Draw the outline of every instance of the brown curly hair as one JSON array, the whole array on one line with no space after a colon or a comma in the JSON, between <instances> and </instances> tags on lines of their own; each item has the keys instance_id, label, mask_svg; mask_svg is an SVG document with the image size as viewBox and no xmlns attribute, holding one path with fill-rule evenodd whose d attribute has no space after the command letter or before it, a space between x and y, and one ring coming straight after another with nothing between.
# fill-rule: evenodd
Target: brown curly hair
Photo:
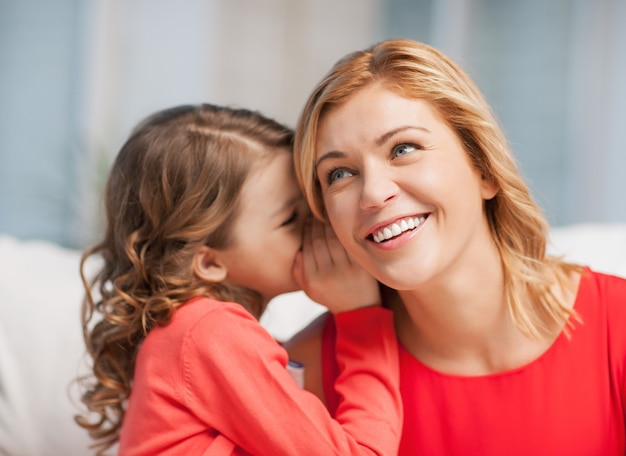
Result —
<instances>
[{"instance_id":1,"label":"brown curly hair","mask_svg":"<svg viewBox=\"0 0 626 456\"><path fill-rule=\"evenodd\" d=\"M292 130L253 111L204 104L197 106L180 106L154 113L137 126L121 149L111 169L105 189L106 229L103 241L84 252L81 261L81 275L86 292L82 313L83 332L87 350L93 362L93 375L79 379L82 389L82 400L89 412L76 417L77 424L88 430L100 455L118 441L127 399L130 393L138 348L152 327L167 325L176 309L193 297L202 295L240 303L259 319L264 309L260 296L253 291L224 283L205 283L193 273L192 260L197 249L204 245L219 248L229 247L231 226L237 214L240 190L254 162L265 158L278 151L291 150L293 135ZM87 262L94 257L100 266L94 277L89 280Z\"/></svg>"}]
</instances>

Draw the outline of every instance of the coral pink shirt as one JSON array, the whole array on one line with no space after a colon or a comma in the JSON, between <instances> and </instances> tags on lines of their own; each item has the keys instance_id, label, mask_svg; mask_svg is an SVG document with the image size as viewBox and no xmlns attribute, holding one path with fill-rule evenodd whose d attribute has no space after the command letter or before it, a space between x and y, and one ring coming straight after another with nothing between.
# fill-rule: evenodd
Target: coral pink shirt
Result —
<instances>
[{"instance_id":1,"label":"coral pink shirt","mask_svg":"<svg viewBox=\"0 0 626 456\"><path fill-rule=\"evenodd\" d=\"M285 368L288 358L286 352L241 305L197 297L178 309L169 325L152 329L139 350L133 384L119 442L119 455L223 455L232 454L273 455L396 455L401 432L402 415L398 385L398 351L391 312L380 307L370 307L337 315L337 358L342 367L336 390L346 397L337 410L337 421L333 420L319 398L297 386Z\"/></svg>"},{"instance_id":2,"label":"coral pink shirt","mask_svg":"<svg viewBox=\"0 0 626 456\"><path fill-rule=\"evenodd\" d=\"M550 348L535 361L513 370L486 376L468 377L442 374L422 364L404 349L400 347L401 383L405 420L399 455L562 456L605 456L625 454L626 280L584 269L574 307L583 319L583 325L577 324L570 340L562 333ZM336 397L332 387L333 369L332 348L328 344L332 337L332 318L328 318L324 339L324 374L327 400L332 411Z\"/></svg>"}]
</instances>

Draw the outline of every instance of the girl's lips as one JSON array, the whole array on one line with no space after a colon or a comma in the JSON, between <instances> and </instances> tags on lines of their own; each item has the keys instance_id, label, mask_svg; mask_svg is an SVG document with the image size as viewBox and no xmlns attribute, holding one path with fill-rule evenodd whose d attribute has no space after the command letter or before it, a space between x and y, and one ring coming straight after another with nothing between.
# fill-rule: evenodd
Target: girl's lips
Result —
<instances>
[{"instance_id":1,"label":"girl's lips","mask_svg":"<svg viewBox=\"0 0 626 456\"><path fill-rule=\"evenodd\" d=\"M387 222L380 224L371 230L370 231L366 238L378 244L385 242L398 236L408 231L412 231L420 226L427 219L429 214L421 214L419 215L415 215L398 218L391 222Z\"/></svg>"}]
</instances>

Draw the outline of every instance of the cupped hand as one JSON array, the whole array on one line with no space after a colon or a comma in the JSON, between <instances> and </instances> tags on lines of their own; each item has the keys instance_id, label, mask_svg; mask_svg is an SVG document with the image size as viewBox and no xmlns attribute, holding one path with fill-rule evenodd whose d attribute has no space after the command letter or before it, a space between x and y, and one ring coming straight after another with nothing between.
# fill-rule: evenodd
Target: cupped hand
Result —
<instances>
[{"instance_id":1,"label":"cupped hand","mask_svg":"<svg viewBox=\"0 0 626 456\"><path fill-rule=\"evenodd\" d=\"M368 306L379 305L381 300L378 282L368 273L352 260L340 243L330 225L321 222L311 217L304 227L302 250L298 253L294 263L293 274L296 281L299 285L312 300L326 307L333 313L338 313Z\"/></svg>"}]
</instances>

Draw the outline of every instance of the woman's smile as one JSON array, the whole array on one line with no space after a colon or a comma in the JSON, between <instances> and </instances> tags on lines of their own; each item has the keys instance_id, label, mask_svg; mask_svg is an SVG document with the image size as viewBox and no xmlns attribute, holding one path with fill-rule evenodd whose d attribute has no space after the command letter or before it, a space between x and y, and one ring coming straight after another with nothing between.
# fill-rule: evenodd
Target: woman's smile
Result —
<instances>
[{"instance_id":1,"label":"woman's smile","mask_svg":"<svg viewBox=\"0 0 626 456\"><path fill-rule=\"evenodd\" d=\"M427 214L425 215L404 217L397 220L392 223L383 225L383 226L375 228L367 238L374 241L377 244L385 243L396 238L404 233L411 232L420 227L425 221L428 216Z\"/></svg>"}]
</instances>

